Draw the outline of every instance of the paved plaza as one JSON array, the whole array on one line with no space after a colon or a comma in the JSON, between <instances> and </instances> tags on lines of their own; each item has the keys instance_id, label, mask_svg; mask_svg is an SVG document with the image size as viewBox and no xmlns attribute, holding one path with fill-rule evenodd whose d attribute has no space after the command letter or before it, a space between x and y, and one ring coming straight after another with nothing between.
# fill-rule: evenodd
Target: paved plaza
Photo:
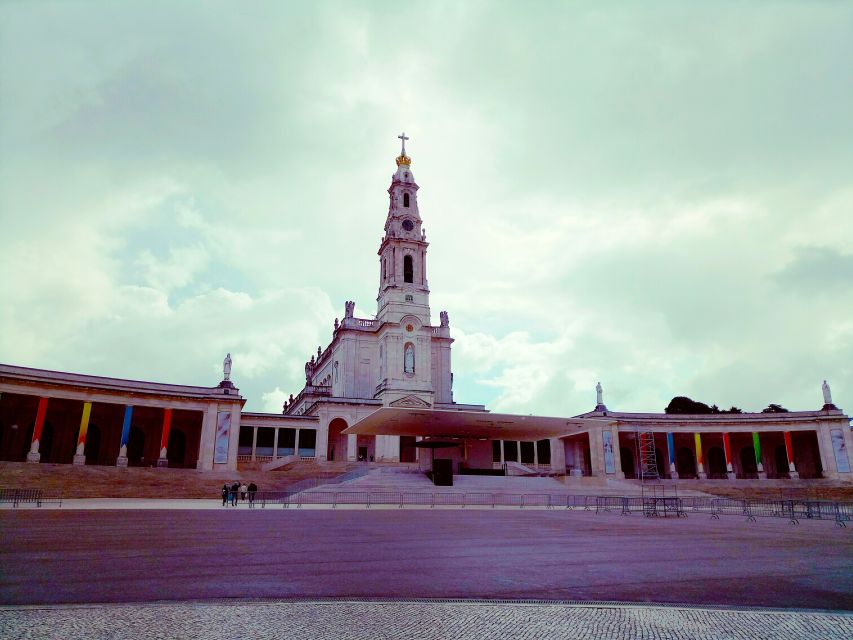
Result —
<instances>
[{"instance_id":1,"label":"paved plaza","mask_svg":"<svg viewBox=\"0 0 853 640\"><path fill-rule=\"evenodd\" d=\"M680 640L715 639L783 640L846 639L853 637L853 615L833 613L596 605L494 603L330 601L324 602L280 602L182 603L0 609L0 637L28 639L59 638L66 640L108 638L179 638L202 637L210 639L257 638L402 639L431 639L464 638L468 640L491 638L522 639L581 638L641 640L652 639Z\"/></svg>"},{"instance_id":2,"label":"paved plaza","mask_svg":"<svg viewBox=\"0 0 853 640\"><path fill-rule=\"evenodd\" d=\"M622 601L853 610L853 532L828 522L805 522L798 526L776 519L749 523L740 518L712 520L705 516L663 520L579 511L354 510L238 509L209 510L0 510L0 529L6 534L0 552L0 604L105 603L228 598L463 598Z\"/></svg>"}]
</instances>

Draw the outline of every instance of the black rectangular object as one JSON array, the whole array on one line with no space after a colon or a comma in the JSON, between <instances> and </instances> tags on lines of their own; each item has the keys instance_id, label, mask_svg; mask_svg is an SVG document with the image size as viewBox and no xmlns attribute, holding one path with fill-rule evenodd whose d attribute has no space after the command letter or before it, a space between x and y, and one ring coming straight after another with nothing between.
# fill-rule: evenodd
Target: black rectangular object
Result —
<instances>
[{"instance_id":1,"label":"black rectangular object","mask_svg":"<svg viewBox=\"0 0 853 640\"><path fill-rule=\"evenodd\" d=\"M453 486L453 461L450 459L435 459L433 462L433 473L432 477L433 481L436 486Z\"/></svg>"}]
</instances>

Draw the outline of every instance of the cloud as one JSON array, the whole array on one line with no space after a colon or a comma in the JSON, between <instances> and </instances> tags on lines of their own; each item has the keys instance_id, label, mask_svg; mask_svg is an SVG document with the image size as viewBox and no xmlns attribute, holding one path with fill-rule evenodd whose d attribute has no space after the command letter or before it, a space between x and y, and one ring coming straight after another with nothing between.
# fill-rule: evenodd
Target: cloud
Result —
<instances>
[{"instance_id":1,"label":"cloud","mask_svg":"<svg viewBox=\"0 0 853 640\"><path fill-rule=\"evenodd\" d=\"M272 413L281 413L283 405L288 396L288 395L277 386L276 388L271 391L267 392L262 395L262 404L261 411Z\"/></svg>"},{"instance_id":2,"label":"cloud","mask_svg":"<svg viewBox=\"0 0 853 640\"><path fill-rule=\"evenodd\" d=\"M299 391L304 361L327 340L345 299L356 299L358 316L375 313L379 247L399 129L407 130L430 248L427 264L433 309L451 311L456 399L508 411L570 415L592 408L595 381L602 380L609 407L627 410L661 410L674 394L751 409L777 401L791 408L818 406L820 380L829 379L839 406L853 406L853 298L850 294L853 191L853 119L851 7L840 3L730 3L686 10L671 3L513 6L436 2L387 10L351 3L175 6L155 3L142 8L60 3L7 3L0 7L0 271L0 359L31 366L195 384L218 383L225 351L234 357L234 378L253 410L278 405L281 394Z\"/></svg>"},{"instance_id":3,"label":"cloud","mask_svg":"<svg viewBox=\"0 0 853 640\"><path fill-rule=\"evenodd\" d=\"M773 275L774 280L782 287L801 293L822 296L850 295L853 288L853 253L844 253L829 247L801 247L796 249L794 258Z\"/></svg>"}]
</instances>

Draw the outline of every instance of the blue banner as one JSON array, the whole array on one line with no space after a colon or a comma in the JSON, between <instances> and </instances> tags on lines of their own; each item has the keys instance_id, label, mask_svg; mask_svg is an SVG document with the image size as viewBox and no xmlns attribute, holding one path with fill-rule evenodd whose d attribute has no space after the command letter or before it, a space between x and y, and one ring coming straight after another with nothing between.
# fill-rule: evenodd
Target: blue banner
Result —
<instances>
[{"instance_id":1,"label":"blue banner","mask_svg":"<svg viewBox=\"0 0 853 640\"><path fill-rule=\"evenodd\" d=\"M126 446L128 443L131 424L133 407L128 404L125 409L124 419L123 424L121 436L120 446Z\"/></svg>"}]
</instances>

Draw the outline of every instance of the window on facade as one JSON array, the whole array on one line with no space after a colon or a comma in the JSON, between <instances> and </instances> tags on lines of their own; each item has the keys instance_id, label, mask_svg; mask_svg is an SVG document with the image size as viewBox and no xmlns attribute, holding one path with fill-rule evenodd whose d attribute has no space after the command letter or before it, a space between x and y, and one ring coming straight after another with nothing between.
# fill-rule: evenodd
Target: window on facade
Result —
<instances>
[{"instance_id":1,"label":"window on facade","mask_svg":"<svg viewBox=\"0 0 853 640\"><path fill-rule=\"evenodd\" d=\"M404 357L404 372L412 374L415 372L415 353L414 346L410 343L405 344Z\"/></svg>"},{"instance_id":2,"label":"window on facade","mask_svg":"<svg viewBox=\"0 0 853 640\"><path fill-rule=\"evenodd\" d=\"M408 302L413 302L413 295L409 294L408 293L405 297L405 301Z\"/></svg>"},{"instance_id":3,"label":"window on facade","mask_svg":"<svg viewBox=\"0 0 853 640\"><path fill-rule=\"evenodd\" d=\"M382 264L382 279L385 280L386 278L386 262L384 258L383 257Z\"/></svg>"},{"instance_id":4,"label":"window on facade","mask_svg":"<svg viewBox=\"0 0 853 640\"><path fill-rule=\"evenodd\" d=\"M403 206L407 208L410 206L410 197L408 193L404 193L403 196Z\"/></svg>"},{"instance_id":5,"label":"window on facade","mask_svg":"<svg viewBox=\"0 0 853 640\"><path fill-rule=\"evenodd\" d=\"M409 283L413 283L413 257L407 254L404 258L404 282Z\"/></svg>"},{"instance_id":6,"label":"window on facade","mask_svg":"<svg viewBox=\"0 0 853 640\"><path fill-rule=\"evenodd\" d=\"M339 369L339 365L338 361L335 361L334 366L334 381L338 383L339 377L338 373Z\"/></svg>"}]
</instances>

